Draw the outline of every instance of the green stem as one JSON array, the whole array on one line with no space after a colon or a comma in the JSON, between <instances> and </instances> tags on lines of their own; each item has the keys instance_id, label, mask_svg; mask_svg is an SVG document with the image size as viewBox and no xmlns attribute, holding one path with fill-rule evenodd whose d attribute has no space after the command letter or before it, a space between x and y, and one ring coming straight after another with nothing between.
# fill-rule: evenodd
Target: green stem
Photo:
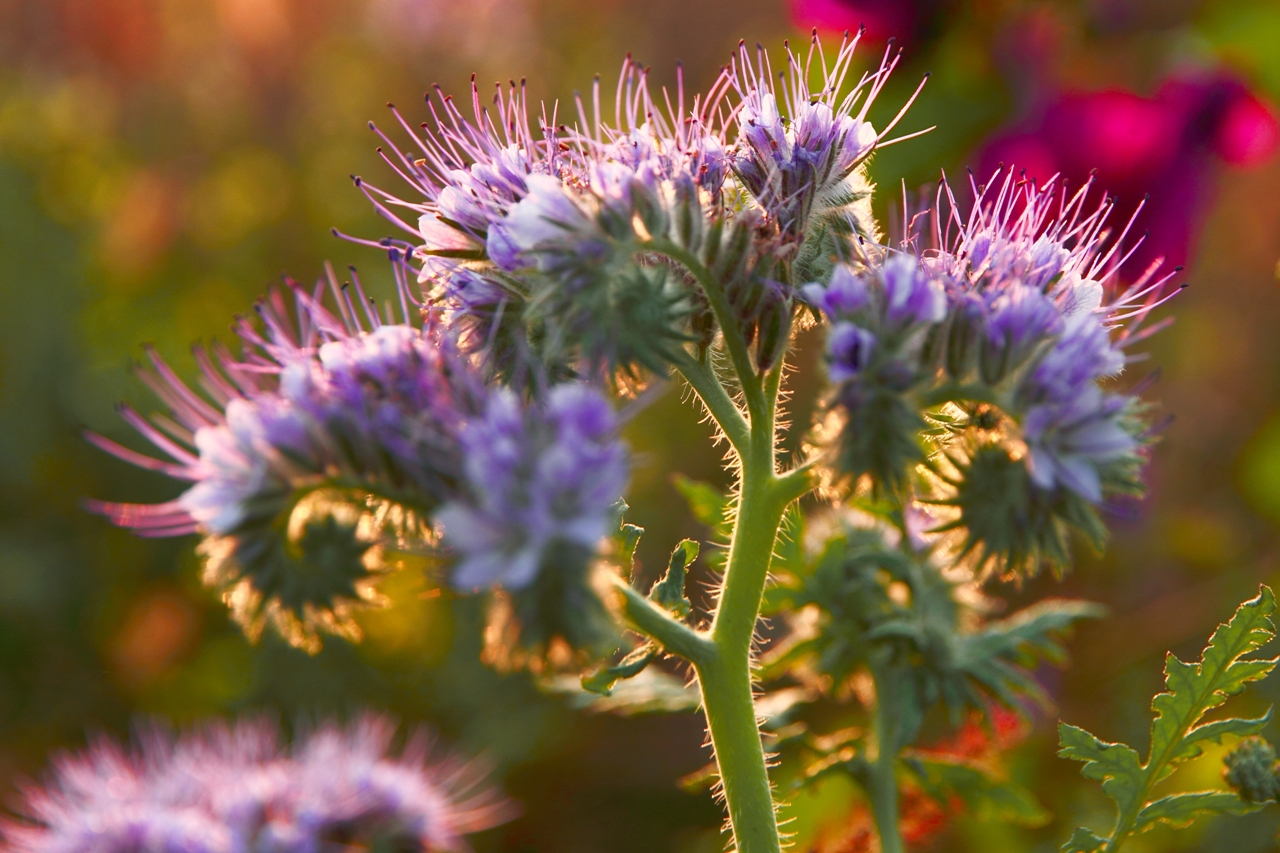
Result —
<instances>
[{"instance_id":1,"label":"green stem","mask_svg":"<svg viewBox=\"0 0 1280 853\"><path fill-rule=\"evenodd\" d=\"M745 451L750 435L750 426L740 410L724 388L709 361L699 361L686 354L685 358L677 359L675 366L698 395L737 453L741 456Z\"/></svg>"},{"instance_id":2,"label":"green stem","mask_svg":"<svg viewBox=\"0 0 1280 853\"><path fill-rule=\"evenodd\" d=\"M904 846L900 830L897 775L898 751L892 734L896 729L888 703L883 692L888 686L877 678L877 698L873 724L877 754L875 760L867 769L866 789L872 805L872 811L880 841L880 853L903 853Z\"/></svg>"},{"instance_id":3,"label":"green stem","mask_svg":"<svg viewBox=\"0 0 1280 853\"><path fill-rule=\"evenodd\" d=\"M752 675L754 634L777 535L787 506L811 488L812 478L807 464L780 476L777 469L776 414L784 360L762 376L755 372L749 350L721 282L692 254L668 241L654 241L649 248L684 266L698 280L718 320L725 345L744 398L747 418L729 394L711 364L689 357L675 363L735 449L740 465L736 514L724 578L709 635L685 628L628 587L624 589L627 613L633 624L694 664L738 853L780 853L781 846L771 785L755 708Z\"/></svg>"},{"instance_id":4,"label":"green stem","mask_svg":"<svg viewBox=\"0 0 1280 853\"><path fill-rule=\"evenodd\" d=\"M697 667L701 693L738 853L780 853L780 843L773 799L753 698L752 675L752 642L774 544L787 501L782 498L772 468L772 443L760 449L753 439L751 453L744 457L737 516L719 603L710 632L719 653L714 659Z\"/></svg>"},{"instance_id":5,"label":"green stem","mask_svg":"<svg viewBox=\"0 0 1280 853\"><path fill-rule=\"evenodd\" d=\"M765 393L754 370L748 347L721 282L707 269L695 255L669 241L656 239L648 248L685 267L698 281L709 301L718 321L725 344L745 397L753 428L759 423L771 419L771 405L766 402Z\"/></svg>"},{"instance_id":6,"label":"green stem","mask_svg":"<svg viewBox=\"0 0 1280 853\"><path fill-rule=\"evenodd\" d=\"M707 637L673 618L670 614L650 601L622 578L616 577L613 582L623 597L624 609L627 618L636 629L660 643L665 650L696 664L713 660L717 653L717 648Z\"/></svg>"}]
</instances>

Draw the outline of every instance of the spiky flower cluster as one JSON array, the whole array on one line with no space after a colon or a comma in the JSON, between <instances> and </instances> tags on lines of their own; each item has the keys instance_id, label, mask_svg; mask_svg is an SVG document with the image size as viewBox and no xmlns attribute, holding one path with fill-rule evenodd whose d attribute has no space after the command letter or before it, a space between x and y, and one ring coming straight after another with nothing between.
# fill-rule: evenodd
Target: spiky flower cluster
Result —
<instances>
[{"instance_id":1,"label":"spiky flower cluster","mask_svg":"<svg viewBox=\"0 0 1280 853\"><path fill-rule=\"evenodd\" d=\"M457 526L477 527L462 507L503 479L519 479L525 465L552 471L521 496L537 508L558 497L555 513L532 513L506 520L503 535L520 535L529 556L521 572L483 577L485 584L527 585L538 570L552 571L542 553L547 543L571 536L588 559L606 530L599 522L625 487L627 461L609 407L595 391L574 384L557 390L560 418L589 423L596 453L609 459L608 467L562 465L563 447L543 441L540 422L523 420L522 405L508 391L486 388L447 330L435 322L414 326L406 293L400 323L385 322L367 303L357 279L358 303L334 285L337 314L322 305L322 291L306 293L291 283L292 307L278 291L257 306L262 328L243 319L237 327L245 349L240 359L221 349L211 357L198 350L207 399L182 382L157 355L143 377L173 412L148 421L127 408L124 416L173 461L150 459L94 434L91 440L125 459L194 483L180 498L160 505L97 503L97 509L118 524L154 536L202 533L206 582L220 590L251 637L269 620L291 643L318 649L318 630L353 636L352 604L375 598L373 580L385 567L385 551L432 544L437 538L434 523L448 515ZM457 586L468 589L481 585L468 565L509 559L509 539L475 541L456 533L450 541L466 541ZM511 410L516 421L506 438L518 452L504 452L475 438L478 426L499 410ZM582 573L576 562L564 571Z\"/></svg>"},{"instance_id":2,"label":"spiky flower cluster","mask_svg":"<svg viewBox=\"0 0 1280 853\"><path fill-rule=\"evenodd\" d=\"M712 344L716 323L703 290L675 265L695 259L717 280L750 342L759 335L758 360L766 370L784 346L790 326L792 265L807 271L829 269L831 256L848 257L849 236L874 237L869 186L862 166L887 131L876 133L865 116L896 62L887 56L875 71L848 85L856 37L845 41L829 67L816 40L805 59L789 51L785 81L776 85L763 50L754 60L744 45L706 96L685 104L683 80L661 108L649 91L647 73L628 59L621 74L613 123L601 116L599 80L589 109L579 97L577 126L558 126L556 115L542 115L540 136L530 130L523 86L495 96L493 113L483 109L473 83L473 119L467 119L447 96L431 102L435 125L413 138L424 156L409 156L393 146L388 161L416 190L407 201L359 182L381 212L411 235L409 241L381 241L417 260L428 294L444 303L498 376L520 379L531 370L552 376L646 369L660 373L681 356L681 343Z\"/></svg>"},{"instance_id":3,"label":"spiky flower cluster","mask_svg":"<svg viewBox=\"0 0 1280 853\"><path fill-rule=\"evenodd\" d=\"M469 491L440 512L446 541L462 556L453 580L461 588L503 587L513 596L524 646L545 646L554 636L562 636L574 648L592 647L613 638L609 619L598 596L593 594L589 576L599 541L618 525L614 507L626 483L629 460L615 437L618 426L612 409L588 387L574 383L551 389L545 402L522 408L514 394L504 390L492 394L482 417L465 425L460 437L467 468Z\"/></svg>"},{"instance_id":4,"label":"spiky flower cluster","mask_svg":"<svg viewBox=\"0 0 1280 853\"><path fill-rule=\"evenodd\" d=\"M311 853L341 844L428 851L465 849L462 836L504 822L510 812L499 796L477 784L476 773L450 760L431 759L427 738L419 732L398 754L391 749L396 726L386 718L368 714L343 728L331 723L319 726L285 750L276 726L256 718L229 725L218 724L177 737L157 728L143 731L138 747L130 750L104 738L80 754L61 757L45 785L27 787L19 819L0 826L6 849L21 853L172 853Z\"/></svg>"},{"instance_id":5,"label":"spiky flower cluster","mask_svg":"<svg viewBox=\"0 0 1280 853\"><path fill-rule=\"evenodd\" d=\"M1118 282L1123 234L1113 241L1107 227L1109 199L1088 210L1089 185L1070 195L1054 184L1040 187L1007 174L995 176L990 187L972 186L976 201L965 219L945 183L932 210L918 217L899 248L867 250L857 266L838 266L828 282L805 287L807 301L832 321L827 347L829 374L838 387L833 400L842 420L838 438L838 468L854 479L868 474L874 485L900 491L910 485L915 465L928 462L945 501L960 512L953 526L967 536L964 546L1005 569L1066 562L1066 527L1077 527L1096 538L1102 533L1093 508L1107 496L1139 489L1135 474L1146 428L1136 394L1105 390L1102 384L1120 374L1128 359L1123 348L1149 333L1138 325L1158 302L1172 273L1158 278L1154 265L1126 287ZM921 440L931 421L932 441Z\"/></svg>"}]
</instances>

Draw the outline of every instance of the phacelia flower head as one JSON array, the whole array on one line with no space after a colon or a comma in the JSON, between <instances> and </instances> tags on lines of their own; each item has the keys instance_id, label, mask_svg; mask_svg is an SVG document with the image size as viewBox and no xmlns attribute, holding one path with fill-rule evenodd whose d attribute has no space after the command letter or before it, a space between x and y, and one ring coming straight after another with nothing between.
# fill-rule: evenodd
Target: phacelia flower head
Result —
<instances>
[{"instance_id":1,"label":"phacelia flower head","mask_svg":"<svg viewBox=\"0 0 1280 853\"><path fill-rule=\"evenodd\" d=\"M539 138L530 131L523 91L495 99L494 116L481 107L473 86L474 119L464 119L445 97L435 123L417 142L432 155L410 169L413 158L397 151L393 163L416 191L405 201L362 184L379 209L410 235L409 240L380 242L418 263L426 296L463 316L470 329L463 343L485 355L494 374L512 380L532 371L534 382L621 368L664 371L677 346L690 337L691 292L683 281L642 257L653 243L668 243L696 253L702 251L708 217L717 209L727 170L726 145L715 119L727 85L719 83L710 96L686 108L682 82L669 109L658 108L647 87L647 72L627 59L620 77L614 122L606 122L601 115L599 81L591 98L594 115L579 98L577 127L555 125L556 117L543 115ZM394 213L399 207L413 211L408 220Z\"/></svg>"},{"instance_id":2,"label":"phacelia flower head","mask_svg":"<svg viewBox=\"0 0 1280 853\"><path fill-rule=\"evenodd\" d=\"M827 356L836 424L827 431L839 437L838 468L847 476L871 475L873 483L901 490L908 482L905 472L924 459L921 438L928 417L938 425L933 451L939 464L954 466L940 481L961 518L947 529L965 529L965 550L977 550L982 562L998 557L1005 568L1066 559L1066 529L1075 527L1100 536L1094 507L1107 497L1138 491L1139 452L1148 439L1136 396L1104 389L1101 385L1119 375L1128 361L1125 348L1153 331L1140 323L1161 300L1172 273L1160 275L1155 264L1126 280L1120 268L1135 246L1122 247L1129 227L1114 238L1107 225L1114 201L1089 206L1090 184L1070 194L1055 184L1042 187L1007 174L973 190L976 202L964 218L944 182L932 210L915 217L899 249L877 248L865 251L861 269L839 266L828 282L804 287L804 299L832 321Z\"/></svg>"},{"instance_id":3,"label":"phacelia flower head","mask_svg":"<svg viewBox=\"0 0 1280 853\"><path fill-rule=\"evenodd\" d=\"M460 434L468 476L468 492L439 512L447 543L460 555L452 580L460 590L499 586L510 596L520 623L520 644L527 646L544 645L556 637L562 637L575 649L599 643L606 614L591 586L591 574L600 542L617 524L616 507L626 485L629 464L627 450L617 437L618 423L610 406L596 391L580 383L554 387L541 404L523 408L512 392L496 391L481 416L466 425Z\"/></svg>"},{"instance_id":4,"label":"phacelia flower head","mask_svg":"<svg viewBox=\"0 0 1280 853\"><path fill-rule=\"evenodd\" d=\"M776 84L766 53L760 47L754 58L743 43L732 65L733 83L741 102L735 111L739 132L730 159L736 176L778 231L782 255L791 257L802 280L825 280L830 275L830 258L850 260L856 239L879 239L870 208L871 187L862 165L904 114L910 102L884 130L877 133L865 116L898 60L886 53L878 68L845 90L860 34L846 38L829 66L815 32L808 54L802 58L787 48L787 69Z\"/></svg>"},{"instance_id":5,"label":"phacelia flower head","mask_svg":"<svg viewBox=\"0 0 1280 853\"><path fill-rule=\"evenodd\" d=\"M244 349L239 359L224 349L198 350L204 396L190 388L155 354L143 380L169 405L170 415L146 419L126 407L123 416L170 459L152 459L94 434L88 438L121 458L193 484L177 499L157 505L94 503L94 508L116 523L150 537L201 533L206 582L221 590L236 617L252 637L270 620L291 642L316 649L319 629L348 635L356 629L348 615L352 603L371 599L383 542L406 533L429 536L429 514L459 491L464 475L457 435L463 421L480 407L484 388L439 327L411 325L407 300L402 323L385 323L368 305L361 291L359 304L335 286L336 314L321 305L321 291L309 294L291 284L292 308L278 290L258 305L261 327L243 319L237 327Z\"/></svg>"},{"instance_id":6,"label":"phacelia flower head","mask_svg":"<svg viewBox=\"0 0 1280 853\"><path fill-rule=\"evenodd\" d=\"M291 750L283 747L276 727L261 719L246 719L232 725L216 724L175 737L162 729L145 729L132 750L104 738L83 752L57 759L47 784L25 788L21 813L25 820L5 822L0 828L7 849L22 853L174 853L313 853L339 843L406 845L421 850L462 850L464 835L505 821L511 810L494 792L475 783L476 774L451 759L432 758L424 734L413 735L399 755L391 749L396 726L384 716L366 715L344 727L328 722L302 736Z\"/></svg>"}]
</instances>

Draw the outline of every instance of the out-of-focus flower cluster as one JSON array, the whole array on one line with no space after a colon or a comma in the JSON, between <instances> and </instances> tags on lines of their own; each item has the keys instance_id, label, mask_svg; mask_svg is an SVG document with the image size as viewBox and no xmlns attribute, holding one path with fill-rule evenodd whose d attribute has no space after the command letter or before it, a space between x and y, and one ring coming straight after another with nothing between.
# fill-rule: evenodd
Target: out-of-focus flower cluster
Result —
<instances>
[{"instance_id":1,"label":"out-of-focus flower cluster","mask_svg":"<svg viewBox=\"0 0 1280 853\"><path fill-rule=\"evenodd\" d=\"M124 416L173 461L151 459L96 435L90 439L125 459L194 484L174 501L156 505L98 503L96 508L117 523L151 536L202 533L206 582L220 590L247 632L254 637L268 620L292 643L315 650L320 630L352 636L351 604L375 599L375 576L387 567L387 552L434 546L441 521L463 556L454 583L462 589L499 584L520 590L539 572L581 574L610 528L611 508L625 486L628 463L612 411L597 391L575 384L556 389L547 405L558 428L550 437L537 403L529 415L510 392L485 387L478 373L438 322L415 327L408 292L402 292L401 323L381 319L355 281L358 301L334 285L335 313L322 305L322 290L309 294L290 284L291 306L279 291L258 304L259 326L243 319L237 327L245 349L239 359L223 349L199 355L204 397L180 380L157 355L143 377L173 413L146 419L127 408ZM469 535L487 523L499 533L482 540ZM572 566L557 563L566 543L573 545Z\"/></svg>"},{"instance_id":2,"label":"out-of-focus flower cluster","mask_svg":"<svg viewBox=\"0 0 1280 853\"><path fill-rule=\"evenodd\" d=\"M899 248L869 251L859 267L840 267L827 283L805 286L806 300L831 320L827 354L838 422L831 425L839 473L899 492L909 487L917 464L930 471L925 496L950 507L958 517L937 529L956 529L963 537L962 550L1005 570L1066 562L1066 528L1074 527L1097 539L1103 534L1093 508L1107 496L1138 490L1137 468L1146 430L1137 398L1099 385L1119 374L1128 360L1124 348L1147 334L1139 323L1158 302L1168 280L1155 265L1121 285L1124 233L1112 241L1107 225L1113 202L1090 203L1090 184L1074 191L997 174L989 187L972 186L977 202L963 219L948 186L940 186L937 204L917 217Z\"/></svg>"},{"instance_id":3,"label":"out-of-focus flower cluster","mask_svg":"<svg viewBox=\"0 0 1280 853\"><path fill-rule=\"evenodd\" d=\"M505 821L511 809L493 791L479 785L476 771L451 760L432 759L425 735L413 735L401 751L392 750L396 726L386 718L368 714L344 727L326 723L301 736L291 749L284 748L277 728L264 720L247 719L231 725L216 724L178 737L159 729L145 730L134 750L103 739L81 753L58 759L46 785L26 787L19 820L7 820L1 828L7 849L24 853L102 853L188 851L195 853L311 853L333 846L362 845L368 849L465 850L463 836Z\"/></svg>"}]
</instances>

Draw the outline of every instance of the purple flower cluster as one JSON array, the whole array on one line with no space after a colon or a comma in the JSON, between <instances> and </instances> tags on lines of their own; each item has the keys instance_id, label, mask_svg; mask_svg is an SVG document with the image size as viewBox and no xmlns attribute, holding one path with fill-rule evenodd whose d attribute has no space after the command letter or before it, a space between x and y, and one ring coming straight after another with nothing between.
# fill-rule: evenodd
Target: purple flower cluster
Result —
<instances>
[{"instance_id":1,"label":"purple flower cluster","mask_svg":"<svg viewBox=\"0 0 1280 853\"><path fill-rule=\"evenodd\" d=\"M436 522L441 522L461 561L456 581L460 587L526 586L543 567L547 542L571 541L590 559L626 482L628 460L609 406L597 392L581 385L557 386L542 403L523 404L512 391L485 387L474 365L457 350L447 329L432 321L424 329L411 325L407 299L402 323L384 323L372 309L357 315L357 303L336 287L337 314L321 306L321 293L307 294L291 284L292 311L278 292L258 305L263 328L241 321L242 358L220 349L213 360L199 352L208 400L188 387L157 357L145 377L173 412L149 422L126 408L125 417L173 461L149 458L94 434L90 440L124 459L193 483L178 499L157 505L98 503L94 507L114 522L149 536L204 534L205 580L222 591L235 616L253 637L269 619L286 638L308 649L318 648L318 629L348 635L355 629L347 614L352 603L373 598L373 574L381 569L378 544L388 541L433 541Z\"/></svg>"},{"instance_id":2,"label":"purple flower cluster","mask_svg":"<svg viewBox=\"0 0 1280 853\"><path fill-rule=\"evenodd\" d=\"M160 730L144 731L139 748L128 750L105 738L80 754L60 758L47 785L26 788L21 819L0 825L7 849L19 853L313 853L337 845L386 843L424 850L463 850L463 835L501 823L510 816L508 805L490 790L457 780L476 776L455 762L430 759L427 739L419 732L398 755L391 749L396 726L383 716L367 715L344 727L326 723L307 734L289 750L283 749L277 728L262 720L243 720L233 725L217 724L176 738Z\"/></svg>"},{"instance_id":3,"label":"purple flower cluster","mask_svg":"<svg viewBox=\"0 0 1280 853\"><path fill-rule=\"evenodd\" d=\"M760 47L754 60L743 43L733 65L734 85L742 101L737 112L739 135L731 155L735 174L761 207L775 222L787 242L800 242L811 218L836 220L844 226L844 233L872 237L876 232L870 209L870 188L861 172L855 172L883 137L866 119L867 112L898 60L885 58L878 69L842 94L859 37L846 40L829 68L822 62L822 78L816 90L809 83L815 55L822 51L815 35L808 57L803 61L788 49L788 69L776 89L767 55Z\"/></svg>"},{"instance_id":4,"label":"purple flower cluster","mask_svg":"<svg viewBox=\"0 0 1280 853\"><path fill-rule=\"evenodd\" d=\"M828 339L829 373L834 381L852 387L896 377L900 389L926 394L943 389L942 401L981 385L1018 426L1032 482L1047 493L1063 487L1093 504L1102 500L1107 466L1132 456L1140 443L1132 396L1103 390L1098 383L1119 374L1127 362L1122 348L1151 332L1138 326L1157 303L1172 273L1160 277L1154 264L1125 287L1119 284L1124 232L1112 241L1106 223L1114 201L1106 200L1088 209L1089 185L1069 196L1052 183L1044 187L998 174L988 187L972 187L977 200L967 218L962 218L947 186L940 190L938 204L914 220L915 228L899 251L868 253L863 272L841 265L828 282L804 287L805 299L835 322ZM859 400L867 395L842 393L841 400Z\"/></svg>"},{"instance_id":5,"label":"purple flower cluster","mask_svg":"<svg viewBox=\"0 0 1280 853\"><path fill-rule=\"evenodd\" d=\"M428 298L439 301L465 328L464 345L483 354L496 374L596 375L600 368L664 370L681 342L713 338L700 294L655 255L684 263L692 256L720 279L750 339L766 313L790 313L787 267L800 269L804 280L826 277L833 256L848 259L853 236L875 239L868 182L861 166L897 120L878 133L865 118L897 61L886 54L876 70L855 81L849 77L858 37L846 38L830 64L824 61L816 35L806 56L787 51L788 75L776 83L763 51L755 59L743 46L707 93L686 103L683 81L657 99L649 90L647 72L629 59L623 65L612 119L603 118L598 80L588 103L577 98L577 123L569 128L543 113L539 132L531 131L524 87L495 95L491 114L472 89L472 118L465 117L448 97L432 102L434 123L420 136L395 112L396 119L415 139L412 156L391 145L390 164L413 188L406 200L360 182L379 210L410 237L376 243L416 262ZM790 329L773 316L762 321L767 329Z\"/></svg>"},{"instance_id":6,"label":"purple flower cluster","mask_svg":"<svg viewBox=\"0 0 1280 853\"><path fill-rule=\"evenodd\" d=\"M438 515L445 528L445 541L463 555L453 580L460 589L500 585L513 590L529 588L556 544L571 546L589 557L616 520L613 507L625 487L628 474L628 455L616 439L618 426L612 408L589 386L574 384L552 388L544 403L523 408L512 393L498 390L490 398L484 414L461 430L461 439L470 488L468 496L444 507Z\"/></svg>"}]
</instances>

